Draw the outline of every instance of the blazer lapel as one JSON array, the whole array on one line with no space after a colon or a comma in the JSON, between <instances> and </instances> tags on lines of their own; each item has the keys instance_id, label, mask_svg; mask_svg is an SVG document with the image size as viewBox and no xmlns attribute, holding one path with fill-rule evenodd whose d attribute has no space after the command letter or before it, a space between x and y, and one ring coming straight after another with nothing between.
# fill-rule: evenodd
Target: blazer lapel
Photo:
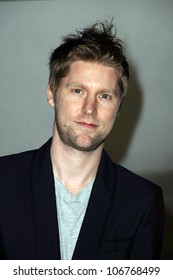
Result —
<instances>
[{"instance_id":1,"label":"blazer lapel","mask_svg":"<svg viewBox=\"0 0 173 280\"><path fill-rule=\"evenodd\" d=\"M50 155L50 149L51 139L42 147L36 151L33 163L33 179L32 183L33 203L33 218L34 222L35 242L37 258L40 259L60 259L60 250L59 241L58 226L56 210L56 204L54 186L54 182L51 162Z\"/></svg>"},{"instance_id":2,"label":"blazer lapel","mask_svg":"<svg viewBox=\"0 0 173 280\"><path fill-rule=\"evenodd\" d=\"M113 196L113 192L115 192L115 170L113 169L113 165L111 161L105 152L103 152L101 161L90 198L87 209L81 229L77 242L73 256L73 259L79 259L77 260L88 259L97 259L97 252L99 248L99 245L103 235L106 224L107 219L110 209Z\"/></svg>"}]
</instances>

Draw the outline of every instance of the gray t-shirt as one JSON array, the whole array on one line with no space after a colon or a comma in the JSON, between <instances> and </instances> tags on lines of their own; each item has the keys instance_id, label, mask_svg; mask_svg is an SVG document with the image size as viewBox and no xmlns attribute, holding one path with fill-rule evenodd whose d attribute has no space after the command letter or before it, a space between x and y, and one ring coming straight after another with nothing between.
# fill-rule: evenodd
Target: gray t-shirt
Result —
<instances>
[{"instance_id":1,"label":"gray t-shirt","mask_svg":"<svg viewBox=\"0 0 173 280\"><path fill-rule=\"evenodd\" d=\"M67 190L62 184L56 176L55 179L55 189L56 199L57 213L59 229L60 246L61 256L61 260L68 260L72 259L72 257L76 243L80 230L86 210L94 180L91 182L78 193L74 195Z\"/></svg>"}]
</instances>

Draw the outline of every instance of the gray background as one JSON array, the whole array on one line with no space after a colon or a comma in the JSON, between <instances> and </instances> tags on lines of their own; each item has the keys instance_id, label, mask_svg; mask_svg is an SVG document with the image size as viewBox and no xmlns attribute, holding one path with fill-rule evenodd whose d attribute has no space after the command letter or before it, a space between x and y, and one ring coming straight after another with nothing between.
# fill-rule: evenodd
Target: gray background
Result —
<instances>
[{"instance_id":1,"label":"gray background","mask_svg":"<svg viewBox=\"0 0 173 280\"><path fill-rule=\"evenodd\" d=\"M113 160L156 183L162 187L164 194L166 212L165 235L162 258L167 259L173 259L173 143L173 45L173 0L168 0L61 0L57 1L0 1L0 132L0 156L40 147L52 134L54 111L47 105L46 93L48 74L48 59L52 49L58 45L62 36L97 20L103 20L113 16L117 29L117 33L124 41L127 47L127 55L131 68L131 77L128 94L114 129L107 142L106 148Z\"/></svg>"}]
</instances>

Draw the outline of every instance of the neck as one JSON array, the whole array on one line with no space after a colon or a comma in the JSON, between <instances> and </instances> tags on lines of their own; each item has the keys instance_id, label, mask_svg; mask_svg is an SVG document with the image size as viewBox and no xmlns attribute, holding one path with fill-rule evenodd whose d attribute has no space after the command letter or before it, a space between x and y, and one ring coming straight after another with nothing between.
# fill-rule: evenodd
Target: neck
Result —
<instances>
[{"instance_id":1,"label":"neck","mask_svg":"<svg viewBox=\"0 0 173 280\"><path fill-rule=\"evenodd\" d=\"M77 150L64 144L59 137L58 133L54 131L53 139L51 147L51 157L53 168L54 175L59 179L62 183L71 193L76 194L95 178L100 161L102 151L103 147L103 144L101 145L95 150L91 152L85 152Z\"/></svg>"}]
</instances>

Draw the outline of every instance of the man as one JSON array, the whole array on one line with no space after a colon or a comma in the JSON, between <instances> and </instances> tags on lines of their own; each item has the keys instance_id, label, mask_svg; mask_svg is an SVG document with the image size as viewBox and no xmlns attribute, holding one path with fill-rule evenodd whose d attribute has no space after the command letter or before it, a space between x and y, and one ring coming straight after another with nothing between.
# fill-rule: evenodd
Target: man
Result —
<instances>
[{"instance_id":1,"label":"man","mask_svg":"<svg viewBox=\"0 0 173 280\"><path fill-rule=\"evenodd\" d=\"M50 75L47 95L48 103L55 109L55 124L52 138L44 145L40 149L0 158L0 249L1 259L125 259L156 259L160 257L163 229L163 201L161 188L118 165L113 163L103 149L105 140L112 129L127 90L127 83L129 76L128 64L126 60L121 42L112 31L112 24L105 23L97 24L64 38L62 44L54 50L50 58Z\"/></svg>"}]
</instances>

